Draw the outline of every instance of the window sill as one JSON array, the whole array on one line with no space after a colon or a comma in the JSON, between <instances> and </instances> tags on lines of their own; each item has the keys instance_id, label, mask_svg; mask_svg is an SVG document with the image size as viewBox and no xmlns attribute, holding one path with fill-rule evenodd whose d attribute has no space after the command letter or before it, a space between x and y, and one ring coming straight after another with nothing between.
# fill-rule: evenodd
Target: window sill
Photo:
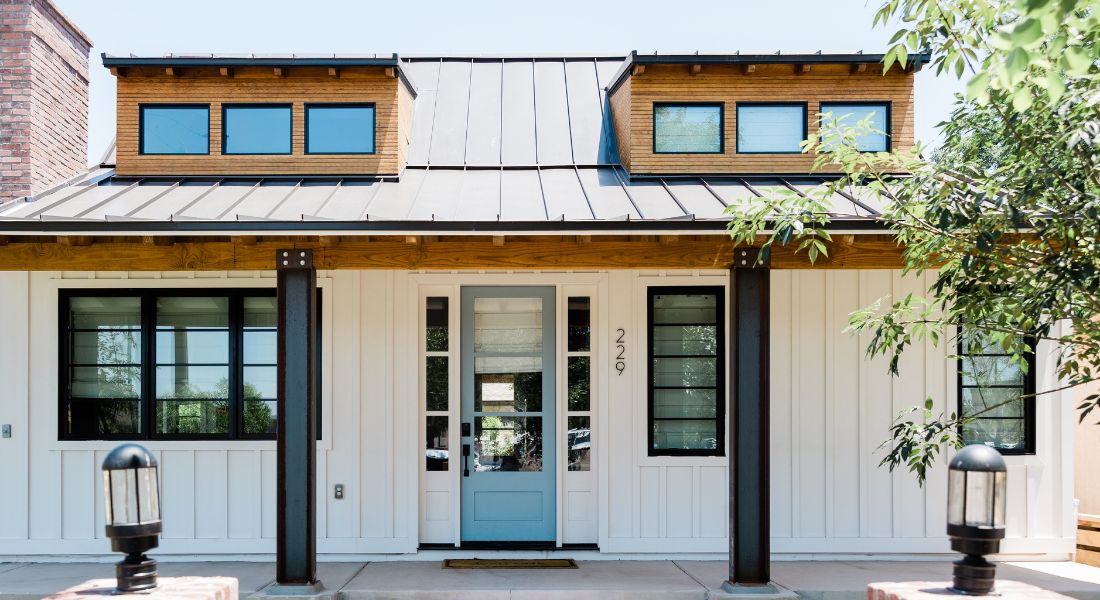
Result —
<instances>
[{"instance_id":1,"label":"window sill","mask_svg":"<svg viewBox=\"0 0 1100 600\"><path fill-rule=\"evenodd\" d=\"M274 451L276 447L276 440L204 440L200 439L186 440L152 440L148 439L135 441L151 451L185 451L189 450L208 451ZM47 449L53 451L109 451L126 440L52 440L47 444ZM317 450L332 450L331 440L327 438L317 441Z\"/></svg>"}]
</instances>

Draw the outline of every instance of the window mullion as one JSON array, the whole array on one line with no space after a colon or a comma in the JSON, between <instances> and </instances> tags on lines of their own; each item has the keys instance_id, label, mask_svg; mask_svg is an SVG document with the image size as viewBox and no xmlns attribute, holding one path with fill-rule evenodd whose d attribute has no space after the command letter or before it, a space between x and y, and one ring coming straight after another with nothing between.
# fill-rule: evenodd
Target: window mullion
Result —
<instances>
[{"instance_id":1,"label":"window mullion","mask_svg":"<svg viewBox=\"0 0 1100 600\"><path fill-rule=\"evenodd\" d=\"M156 320L154 296L150 293L146 292L140 295L141 313L142 359L141 374L142 385L141 412L141 439L151 439L155 430L155 397L154 366L156 358L155 351L155 326Z\"/></svg>"},{"instance_id":2,"label":"window mullion","mask_svg":"<svg viewBox=\"0 0 1100 600\"><path fill-rule=\"evenodd\" d=\"M241 390L242 386L243 370L241 357L243 296L238 293L230 295L229 314L229 349L228 358L229 362L228 403L228 420L227 435L231 438L242 438L243 408L243 403Z\"/></svg>"}]
</instances>

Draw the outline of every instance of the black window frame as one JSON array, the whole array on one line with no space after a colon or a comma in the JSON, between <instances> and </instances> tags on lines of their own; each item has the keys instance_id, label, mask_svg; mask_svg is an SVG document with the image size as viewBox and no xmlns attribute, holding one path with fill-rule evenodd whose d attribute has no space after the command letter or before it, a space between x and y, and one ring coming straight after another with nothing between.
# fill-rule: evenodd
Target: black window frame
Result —
<instances>
[{"instance_id":1,"label":"black window frame","mask_svg":"<svg viewBox=\"0 0 1100 600\"><path fill-rule=\"evenodd\" d=\"M308 155L335 155L339 156L370 155L378 154L377 125L377 107L375 102L351 102L345 103L331 102L323 103L305 103L303 109L303 115L304 127L303 131L304 153ZM368 152L329 152L311 151L309 147L309 114L311 108L372 108L372 150Z\"/></svg>"},{"instance_id":2,"label":"black window frame","mask_svg":"<svg viewBox=\"0 0 1100 600\"><path fill-rule=\"evenodd\" d=\"M701 285L673 286L653 285L647 287L647 311L646 324L647 346L646 350L647 376L646 384L647 396L647 453L649 457L671 456L682 457L726 457L726 405L728 393L726 385L726 370L728 357L726 350L727 324L725 310L726 300L725 296L726 288L720 285ZM654 448L654 364L653 319L654 297L658 294L676 294L691 295L712 294L716 296L716 326L717 347L715 357L716 364L715 397L716 447L712 449L692 449ZM658 420L676 420L667 418Z\"/></svg>"},{"instance_id":3,"label":"black window frame","mask_svg":"<svg viewBox=\"0 0 1100 600\"><path fill-rule=\"evenodd\" d=\"M138 108L139 125L138 136L138 154L144 156L209 156L211 152L211 137L210 132L211 124L210 115L212 106L208 103L139 103ZM207 145L205 153L152 152L146 152L145 147L145 108L182 109L195 109L202 108L206 110L207 116Z\"/></svg>"},{"instance_id":4,"label":"black window frame","mask_svg":"<svg viewBox=\"0 0 1100 600\"><path fill-rule=\"evenodd\" d=\"M1036 363L1036 339L1028 336L1027 343L1030 351L1024 355L1027 365L1027 371L1024 375L1023 391L1025 444L1023 448L996 449L1003 455L1036 455L1036 420L1035 393L1037 384ZM963 402L963 389L976 389L1019 388L1022 386L990 385L964 385L963 362L968 356L1012 357L1008 354L983 352L972 354L965 353L960 345L957 349L956 372L957 413L961 419L965 416ZM979 417L975 420L1019 419L1016 417ZM963 433L960 425L959 435Z\"/></svg>"},{"instance_id":5,"label":"black window frame","mask_svg":"<svg viewBox=\"0 0 1100 600\"><path fill-rule=\"evenodd\" d=\"M809 120L808 101L761 102L755 101L737 101L735 105L735 130L734 134L735 148L735 154L754 155L779 155L802 154L801 147L791 151L743 151L740 147L738 133L742 123L740 112L740 107L787 107L794 106L801 107L803 112L802 127L802 142L808 138L808 124Z\"/></svg>"},{"instance_id":6,"label":"black window frame","mask_svg":"<svg viewBox=\"0 0 1100 600\"><path fill-rule=\"evenodd\" d=\"M881 106L885 107L885 123L886 127L884 132L886 144L884 152L888 152L892 151L892 137L893 133L892 126L892 102L888 100L844 100L840 101L824 100L818 102L818 131L820 134L821 126L821 115L825 113L822 107L826 105L835 106ZM860 150L860 152L868 153L883 152L877 150Z\"/></svg>"},{"instance_id":7,"label":"black window frame","mask_svg":"<svg viewBox=\"0 0 1100 600\"><path fill-rule=\"evenodd\" d=\"M264 103L247 102L243 103L222 103L220 108L221 118L221 154L227 156L285 156L292 155L294 150L294 110L293 103ZM227 137L227 112L231 109L248 109L251 108L284 108L289 111L288 134L288 152L229 152L226 145Z\"/></svg>"},{"instance_id":8,"label":"black window frame","mask_svg":"<svg viewBox=\"0 0 1100 600\"><path fill-rule=\"evenodd\" d=\"M179 440L208 441L237 441L276 440L276 434L244 434L243 429L244 402L242 397L244 365L242 349L243 341L243 299L247 297L276 297L276 290L272 288L66 288L58 290L58 441ZM156 301L158 297L229 297L229 408L227 432L223 434L184 434L156 433L154 419L156 402L155 391ZM68 430L67 421L69 396L71 343L70 329L71 301L75 297L139 297L141 309L141 395L137 400L141 406L140 432L123 434L73 435ZM317 288L317 324L315 362L317 387L315 399L316 439L322 440L322 383L321 370L323 353L321 320L322 312L322 290Z\"/></svg>"},{"instance_id":9,"label":"black window frame","mask_svg":"<svg viewBox=\"0 0 1100 600\"><path fill-rule=\"evenodd\" d=\"M685 102L665 101L653 102L651 114L652 122L652 154L671 155L720 155L725 153L725 102L689 101ZM715 151L657 151L657 125L656 116L658 107L688 107L694 106L707 107L717 107L719 111L719 149Z\"/></svg>"}]
</instances>

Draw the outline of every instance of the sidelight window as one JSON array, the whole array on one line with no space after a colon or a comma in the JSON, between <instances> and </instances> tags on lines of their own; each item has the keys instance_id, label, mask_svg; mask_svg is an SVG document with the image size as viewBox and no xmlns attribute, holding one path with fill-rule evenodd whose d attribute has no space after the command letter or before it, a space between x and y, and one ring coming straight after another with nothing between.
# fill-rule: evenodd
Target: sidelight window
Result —
<instances>
[{"instance_id":1,"label":"sidelight window","mask_svg":"<svg viewBox=\"0 0 1100 600\"><path fill-rule=\"evenodd\" d=\"M1035 390L1035 364L1034 347L1025 357L1025 368L998 344L976 344L963 341L960 346L958 385L959 410L960 416L972 418L962 429L962 438L966 444L987 444L1006 454L1034 454L1035 442L1035 410L1033 394Z\"/></svg>"}]
</instances>

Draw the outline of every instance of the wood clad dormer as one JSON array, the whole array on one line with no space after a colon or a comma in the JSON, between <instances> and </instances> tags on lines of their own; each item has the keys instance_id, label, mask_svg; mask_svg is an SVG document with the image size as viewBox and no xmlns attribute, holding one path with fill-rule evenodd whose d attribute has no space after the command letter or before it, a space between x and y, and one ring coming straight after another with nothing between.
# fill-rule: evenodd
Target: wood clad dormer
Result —
<instances>
[{"instance_id":1,"label":"wood clad dormer","mask_svg":"<svg viewBox=\"0 0 1100 600\"><path fill-rule=\"evenodd\" d=\"M857 103L884 106L888 149L913 147L914 71L920 67L920 56L905 69L895 65L884 75L880 56L859 54L821 55L640 55L633 51L610 87L610 103L621 162L632 176L690 174L809 174L815 156L798 152L748 152L738 144L738 107L787 106L804 114L803 136L817 132L823 104L842 110L844 106ZM706 106L719 121L720 139L705 151L661 152L654 146L655 108L670 105ZM844 122L855 126L853 118Z\"/></svg>"},{"instance_id":2,"label":"wood clad dormer","mask_svg":"<svg viewBox=\"0 0 1100 600\"><path fill-rule=\"evenodd\" d=\"M352 176L399 175L405 164L411 127L415 89L401 72L398 57L332 58L268 58L198 57L130 58L103 56L103 62L117 78L117 128L116 173L127 176L337 175ZM289 108L290 126L289 152L264 154L230 153L223 146L225 109L233 107L264 106ZM374 126L372 151L337 153L307 152L307 107L373 107ZM208 107L208 152L186 154L143 151L143 107Z\"/></svg>"}]
</instances>

